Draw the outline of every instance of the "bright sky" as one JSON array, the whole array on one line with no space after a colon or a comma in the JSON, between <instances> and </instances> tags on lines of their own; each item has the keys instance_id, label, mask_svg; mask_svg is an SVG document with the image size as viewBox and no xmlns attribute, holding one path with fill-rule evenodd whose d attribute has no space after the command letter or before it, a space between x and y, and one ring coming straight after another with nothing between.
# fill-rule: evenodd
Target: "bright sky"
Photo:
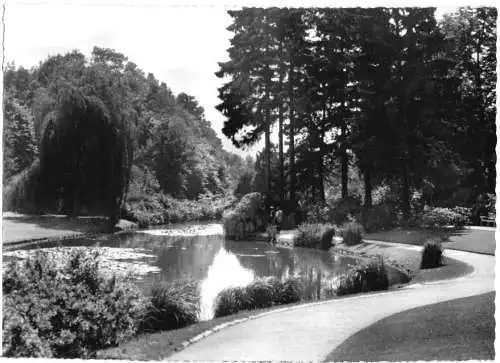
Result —
<instances>
[{"instance_id":1,"label":"bright sky","mask_svg":"<svg viewBox=\"0 0 500 363\"><path fill-rule=\"evenodd\" d=\"M228 8L211 1L211 6L172 5L180 2L167 1L115 0L92 1L62 0L39 1L31 0L7 0L5 16L5 61L15 61L16 65L30 68L48 56L77 49L88 56L95 45L114 49L124 54L146 73L152 73L175 93L185 92L194 96L205 109L206 117L220 136L226 149L236 151L229 140L222 135L223 116L214 108L219 102L217 89L223 82L213 74L219 69L217 63L228 60L227 52L232 34L225 29L231 24L231 18L226 12ZM276 2L252 1L252 6L313 6L315 3ZM401 1L370 3L370 6L402 6ZM232 1L233 8L245 1ZM454 9L448 7L439 9L441 13ZM407 6L420 4L410 1ZM345 6L356 6L352 1ZM433 2L429 1L424 5L431 6ZM249 152L254 154L257 147ZM453 1L453 6L460 5Z\"/></svg>"}]
</instances>

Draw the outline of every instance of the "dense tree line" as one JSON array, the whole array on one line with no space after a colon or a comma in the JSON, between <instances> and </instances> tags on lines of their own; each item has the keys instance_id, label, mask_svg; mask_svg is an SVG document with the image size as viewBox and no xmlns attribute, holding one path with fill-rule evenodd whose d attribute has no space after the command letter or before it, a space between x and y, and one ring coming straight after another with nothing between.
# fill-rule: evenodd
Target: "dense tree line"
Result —
<instances>
[{"instance_id":1,"label":"dense tree line","mask_svg":"<svg viewBox=\"0 0 500 363\"><path fill-rule=\"evenodd\" d=\"M221 104L217 107L227 118L223 131L237 147L254 143L264 136L264 153L258 157L257 189L266 193L268 201L287 201L295 208L298 196L314 202L325 201L325 185L332 174L340 174L341 196L348 197L350 168L359 170L363 181L365 207L371 207L373 188L388 183L398 192L401 211L409 217L411 196L415 190L422 190L430 203L471 203L481 193L494 193L495 181L496 24L497 13L495 8L461 8L436 22L434 8L278 9L246 8L229 12L234 21L228 29L233 33L228 61L221 64L217 75L227 81L219 90ZM278 127L279 143L272 146L270 135L276 123Z\"/></svg>"},{"instance_id":2,"label":"dense tree line","mask_svg":"<svg viewBox=\"0 0 500 363\"><path fill-rule=\"evenodd\" d=\"M125 56L111 49L95 47L89 59L77 51L49 57L31 70L9 64L4 73L4 186L19 190L40 211L64 212L69 214L96 213L117 216L127 194L153 193L160 192L179 198L195 199L206 194L222 194L234 189L246 164L240 156L224 151L220 140L204 115L204 111L195 98L184 93L175 96L165 83L159 81L151 74L146 74ZM12 203L20 208L23 195L18 195Z\"/></svg>"}]
</instances>

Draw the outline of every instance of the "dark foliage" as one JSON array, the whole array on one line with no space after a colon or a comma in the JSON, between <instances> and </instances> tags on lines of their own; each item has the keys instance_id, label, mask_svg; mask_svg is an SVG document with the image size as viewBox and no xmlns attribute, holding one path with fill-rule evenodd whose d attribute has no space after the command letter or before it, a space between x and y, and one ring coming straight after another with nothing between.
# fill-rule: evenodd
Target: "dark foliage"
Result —
<instances>
[{"instance_id":1,"label":"dark foliage","mask_svg":"<svg viewBox=\"0 0 500 363\"><path fill-rule=\"evenodd\" d=\"M3 327L3 355L10 357L93 358L97 350L108 346L117 345L135 334L145 313L146 303L138 288L131 283L120 281L113 277L103 277L98 268L97 255L80 252L74 253L66 264L62 265L60 261L51 260L47 254L41 252L23 263L15 263L5 271L3 283L4 304Z\"/></svg>"},{"instance_id":2,"label":"dark foliage","mask_svg":"<svg viewBox=\"0 0 500 363\"><path fill-rule=\"evenodd\" d=\"M421 269L426 269L439 267L443 265L443 250L440 241L429 241L425 243L422 252Z\"/></svg>"}]
</instances>

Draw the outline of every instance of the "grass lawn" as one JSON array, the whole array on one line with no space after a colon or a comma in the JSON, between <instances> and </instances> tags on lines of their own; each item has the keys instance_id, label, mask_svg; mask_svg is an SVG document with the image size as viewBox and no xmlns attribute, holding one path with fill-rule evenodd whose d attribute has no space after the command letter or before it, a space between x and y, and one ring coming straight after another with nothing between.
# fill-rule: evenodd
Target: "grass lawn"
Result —
<instances>
[{"instance_id":1,"label":"grass lawn","mask_svg":"<svg viewBox=\"0 0 500 363\"><path fill-rule=\"evenodd\" d=\"M449 237L450 233L449 231L443 231L419 229L406 229L396 228L389 230L385 231L381 231L373 233L368 233L364 235L364 239L369 240L374 240L407 244L416 245L422 245L428 240L432 238L437 238L441 240L444 240Z\"/></svg>"},{"instance_id":2,"label":"grass lawn","mask_svg":"<svg viewBox=\"0 0 500 363\"><path fill-rule=\"evenodd\" d=\"M396 314L382 320L360 331L346 340L327 357L325 361L404 361L427 360L494 360L495 322L494 309L495 292L486 294L430 305Z\"/></svg>"},{"instance_id":3,"label":"grass lawn","mask_svg":"<svg viewBox=\"0 0 500 363\"><path fill-rule=\"evenodd\" d=\"M466 228L459 230L437 230L411 229L403 229L397 228L391 230L378 232L364 235L364 239L369 240L375 240L415 245L423 245L428 239L435 238L440 239L443 243L443 247L446 248L491 255L495 255L495 230L470 229Z\"/></svg>"}]
</instances>

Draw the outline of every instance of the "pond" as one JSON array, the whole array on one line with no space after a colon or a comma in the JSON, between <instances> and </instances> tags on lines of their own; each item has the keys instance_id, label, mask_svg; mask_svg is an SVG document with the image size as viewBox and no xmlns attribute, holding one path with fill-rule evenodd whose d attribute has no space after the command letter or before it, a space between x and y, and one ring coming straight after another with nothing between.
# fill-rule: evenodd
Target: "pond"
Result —
<instances>
[{"instance_id":1,"label":"pond","mask_svg":"<svg viewBox=\"0 0 500 363\"><path fill-rule=\"evenodd\" d=\"M200 282L201 298L201 319L205 320L213 318L213 307L215 298L220 291L231 286L245 286L258 277L275 276L282 280L291 277L299 277L304 283L304 299L313 300L325 297L338 274L358 263L359 259L336 255L326 251L303 248L286 248L276 247L264 242L228 241L223 237L221 224L178 225L167 229L156 229L124 234L104 236L98 238L69 240L41 246L44 250L68 253L73 248L97 247L102 253L106 268L129 275L133 274L134 280L147 294L150 290L151 285L160 280L167 281L188 278L193 278ZM35 245L21 250L3 253L6 258L22 258L34 252Z\"/></svg>"}]
</instances>

